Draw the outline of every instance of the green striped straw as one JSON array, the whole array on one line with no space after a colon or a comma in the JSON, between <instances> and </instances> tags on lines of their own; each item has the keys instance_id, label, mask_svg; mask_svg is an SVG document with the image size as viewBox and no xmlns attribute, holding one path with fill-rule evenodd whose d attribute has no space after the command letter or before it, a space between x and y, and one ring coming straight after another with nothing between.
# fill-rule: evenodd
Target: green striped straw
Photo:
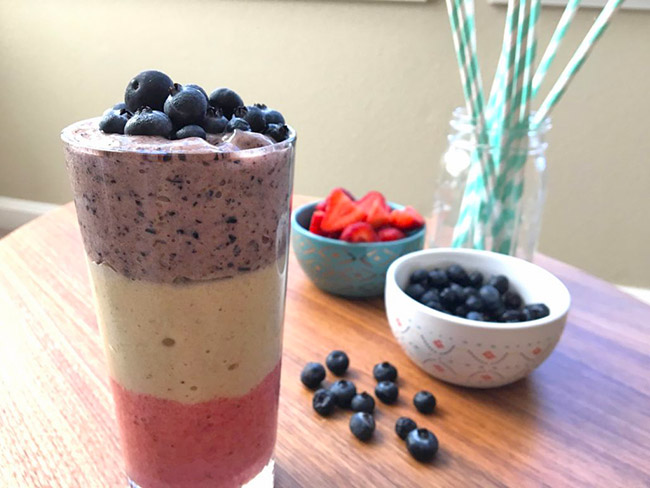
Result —
<instances>
[{"instance_id":1,"label":"green striped straw","mask_svg":"<svg viewBox=\"0 0 650 488\"><path fill-rule=\"evenodd\" d=\"M588 32L585 38L582 42L546 98L542 103L533 120L533 126L536 127L546 118L565 92L570 82L581 67L588 56L594 45L606 29L611 18L623 1L624 0L609 0Z\"/></svg>"},{"instance_id":2,"label":"green striped straw","mask_svg":"<svg viewBox=\"0 0 650 488\"><path fill-rule=\"evenodd\" d=\"M505 151L503 153L505 164L498 183L497 195L500 205L500 210L492 229L493 244L492 249L503 253L511 253L518 226L520 201L523 193L523 173L528 151L528 123L532 90L532 83L533 63L537 48L536 25L541 5L540 0L530 0L525 6L519 20L518 36L520 40L516 70L517 79L513 106L508 116L509 122L506 126L508 133Z\"/></svg>"},{"instance_id":3,"label":"green striped straw","mask_svg":"<svg viewBox=\"0 0 650 488\"><path fill-rule=\"evenodd\" d=\"M486 125L483 110L483 93L478 62L476 58L473 9L471 0L446 0L450 23L452 28L452 36L455 46L463 90L465 96L468 115L476 122L479 128L476 138L475 150L472 156L473 161L467 183L466 192L469 198L464 198L458 222L455 228L454 245L461 245L469 240L472 229L478 230L475 224L478 218L481 196L479 192L483 191L483 198L488 198L494 189L493 176L493 170L489 154L480 149L486 144L485 129ZM466 9L465 1L469 4Z\"/></svg>"},{"instance_id":4,"label":"green striped straw","mask_svg":"<svg viewBox=\"0 0 650 488\"><path fill-rule=\"evenodd\" d=\"M568 29L578 9L581 0L569 0L549 43L544 53L533 78L532 95L533 99L536 96L543 81L556 55L560 45L565 36Z\"/></svg>"}]
</instances>

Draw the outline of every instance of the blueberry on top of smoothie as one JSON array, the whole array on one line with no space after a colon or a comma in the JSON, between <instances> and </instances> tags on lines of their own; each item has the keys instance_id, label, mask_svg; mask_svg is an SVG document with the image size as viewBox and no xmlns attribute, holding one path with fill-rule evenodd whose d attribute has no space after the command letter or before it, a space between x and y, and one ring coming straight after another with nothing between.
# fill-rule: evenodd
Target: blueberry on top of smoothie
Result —
<instances>
[{"instance_id":1,"label":"blueberry on top of smoothie","mask_svg":"<svg viewBox=\"0 0 650 488\"><path fill-rule=\"evenodd\" d=\"M207 111L208 103L203 94L195 88L183 86L179 84L174 84L164 104L164 111L172 121L175 127L183 127L187 125L199 124L205 116Z\"/></svg>"},{"instance_id":2,"label":"blueberry on top of smoothie","mask_svg":"<svg viewBox=\"0 0 650 488\"><path fill-rule=\"evenodd\" d=\"M283 125L271 123L273 124L268 124L268 126L264 132L264 134L272 138L277 142L281 142L287 139L290 132L288 126L283 124Z\"/></svg>"},{"instance_id":3,"label":"blueberry on top of smoothie","mask_svg":"<svg viewBox=\"0 0 650 488\"><path fill-rule=\"evenodd\" d=\"M244 103L241 97L231 89L223 87L215 90L209 95L209 101L212 106L221 110L224 115L229 119L231 118L236 108L240 106L244 106Z\"/></svg>"},{"instance_id":4,"label":"blueberry on top of smoothie","mask_svg":"<svg viewBox=\"0 0 650 488\"><path fill-rule=\"evenodd\" d=\"M243 107L238 107L235 111L235 115L242 118L248 122L250 126L252 131L262 133L266 130L267 124L265 114L263 110L255 106L250 106L246 107L242 106Z\"/></svg>"},{"instance_id":5,"label":"blueberry on top of smoothie","mask_svg":"<svg viewBox=\"0 0 650 488\"><path fill-rule=\"evenodd\" d=\"M108 109L104 114L99 123L99 129L106 133L124 134L124 129L126 124L131 116L131 113L124 109L118 110L112 109Z\"/></svg>"},{"instance_id":6,"label":"blueberry on top of smoothie","mask_svg":"<svg viewBox=\"0 0 650 488\"><path fill-rule=\"evenodd\" d=\"M201 92L208 102L209 98L206 91L200 86L196 84L185 84L184 87L188 88L192 88L197 90Z\"/></svg>"},{"instance_id":7,"label":"blueberry on top of smoothie","mask_svg":"<svg viewBox=\"0 0 650 488\"><path fill-rule=\"evenodd\" d=\"M234 132L234 130L246 131L250 131L251 128L248 122L242 118L237 117L233 117L233 118L229 120L226 126L226 132Z\"/></svg>"},{"instance_id":8,"label":"blueberry on top of smoothie","mask_svg":"<svg viewBox=\"0 0 650 488\"><path fill-rule=\"evenodd\" d=\"M192 137L198 137L206 140L206 132L201 126L195 125L188 125L176 131L175 136L176 139L182 139Z\"/></svg>"},{"instance_id":9,"label":"blueberry on top of smoothie","mask_svg":"<svg viewBox=\"0 0 650 488\"><path fill-rule=\"evenodd\" d=\"M169 117L164 113L144 106L141 110L139 110L129 119L124 128L125 135L149 135L169 137L172 130L172 123Z\"/></svg>"},{"instance_id":10,"label":"blueberry on top of smoothie","mask_svg":"<svg viewBox=\"0 0 650 488\"><path fill-rule=\"evenodd\" d=\"M206 115L201 124L207 133L214 134L219 134L225 132L228 123L228 119L218 110L211 106L208 106Z\"/></svg>"},{"instance_id":11,"label":"blueberry on top of smoothie","mask_svg":"<svg viewBox=\"0 0 650 488\"><path fill-rule=\"evenodd\" d=\"M129 111L134 112L144 106L152 107L152 109L162 111L166 99L173 84L173 82L169 76L157 70L148 70L140 73L133 78L128 84L125 91L124 99L126 107Z\"/></svg>"}]
</instances>

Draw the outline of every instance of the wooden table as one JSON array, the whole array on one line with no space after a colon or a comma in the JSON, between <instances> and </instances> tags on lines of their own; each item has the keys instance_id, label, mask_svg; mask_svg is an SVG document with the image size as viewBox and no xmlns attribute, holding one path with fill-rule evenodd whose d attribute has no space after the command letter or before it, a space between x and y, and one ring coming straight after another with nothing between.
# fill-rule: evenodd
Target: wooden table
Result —
<instances>
[{"instance_id":1,"label":"wooden table","mask_svg":"<svg viewBox=\"0 0 650 488\"><path fill-rule=\"evenodd\" d=\"M502 389L481 391L453 387L428 377L409 361L392 338L380 299L349 301L320 292L307 279L293 258L290 264L277 461L277 487L313 487L554 486L650 486L650 308L612 286L568 265L539 255L538 263L558 275L570 289L574 301L568 324L560 344L547 362L527 379ZM0 487L122 487L125 483L110 394L75 213L70 204L24 226L0 241ZM312 412L311 395L299 382L299 371L308 360L323 361L327 353L334 348L346 349L351 358L351 377L361 390L373 391L372 365L386 359L399 367L401 394L398 406L379 406L376 417L378 426L373 442L360 444L348 431L348 414L341 412L327 420ZM412 460L392 430L396 418L405 414L437 433L441 446L436 461L425 466ZM439 408L433 416L418 415L409 401L418 389L429 389L437 395ZM296 196L294 206L306 200Z\"/></svg>"}]
</instances>

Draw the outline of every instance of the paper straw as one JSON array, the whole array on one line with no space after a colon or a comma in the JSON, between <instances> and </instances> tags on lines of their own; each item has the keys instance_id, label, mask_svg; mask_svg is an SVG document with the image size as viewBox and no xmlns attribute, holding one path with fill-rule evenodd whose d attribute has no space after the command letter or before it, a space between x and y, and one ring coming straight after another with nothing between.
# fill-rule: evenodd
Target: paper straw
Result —
<instances>
[{"instance_id":1,"label":"paper straw","mask_svg":"<svg viewBox=\"0 0 650 488\"><path fill-rule=\"evenodd\" d=\"M485 118L483 112L484 106L481 78L475 50L476 43L474 26L473 7L470 0L446 0L450 23L452 28L452 36L456 50L462 84L466 102L467 112L472 121L477 125L477 132L475 136L475 149L472 166L468 179L458 222L455 228L453 241L455 246L462 245L468 241L472 226L477 220L480 209L481 193L487 198L492 194L494 187L494 171L489 152L480 150L487 143ZM480 171L476 170L478 164Z\"/></svg>"},{"instance_id":2,"label":"paper straw","mask_svg":"<svg viewBox=\"0 0 650 488\"><path fill-rule=\"evenodd\" d=\"M606 29L611 18L623 1L624 0L609 0L588 32L585 38L582 42L546 98L542 103L533 120L533 126L536 127L546 118L565 92L570 82L581 67L588 56L594 45Z\"/></svg>"},{"instance_id":3,"label":"paper straw","mask_svg":"<svg viewBox=\"0 0 650 488\"><path fill-rule=\"evenodd\" d=\"M535 97L556 55L560 45L565 36L568 29L577 11L581 0L569 0L549 43L544 53L533 78L532 97Z\"/></svg>"}]
</instances>

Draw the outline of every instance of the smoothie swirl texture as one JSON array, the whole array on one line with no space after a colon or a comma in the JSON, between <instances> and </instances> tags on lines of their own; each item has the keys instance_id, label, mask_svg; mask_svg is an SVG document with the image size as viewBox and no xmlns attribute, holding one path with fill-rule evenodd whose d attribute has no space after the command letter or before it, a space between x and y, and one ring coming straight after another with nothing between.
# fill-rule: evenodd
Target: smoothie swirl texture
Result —
<instances>
[{"instance_id":1,"label":"smoothie swirl texture","mask_svg":"<svg viewBox=\"0 0 650 488\"><path fill-rule=\"evenodd\" d=\"M214 135L211 142L196 137L176 141L154 136L128 136L102 133L97 127L97 118L72 124L63 132L68 170L73 187L79 223L87 252L92 262L106 264L125 277L165 283L219 279L261 268L275 261L285 251L275 242L285 238L278 234L278 226L285 224L286 203L289 199L295 135L278 144L261 134L237 131L220 142Z\"/></svg>"}]
</instances>

